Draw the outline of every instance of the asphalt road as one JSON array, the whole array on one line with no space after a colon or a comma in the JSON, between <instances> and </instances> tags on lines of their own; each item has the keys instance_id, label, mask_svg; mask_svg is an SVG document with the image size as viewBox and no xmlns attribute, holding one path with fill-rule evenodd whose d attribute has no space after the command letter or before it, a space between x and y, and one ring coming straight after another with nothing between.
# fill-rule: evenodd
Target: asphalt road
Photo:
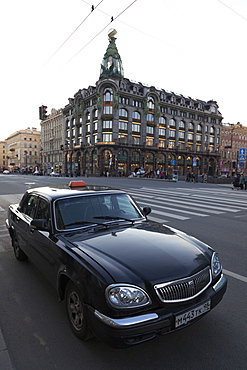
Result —
<instances>
[{"instance_id":1,"label":"asphalt road","mask_svg":"<svg viewBox=\"0 0 247 370\"><path fill-rule=\"evenodd\" d=\"M152 214L157 218L164 218L169 225L194 235L215 248L219 252L228 280L228 290L222 302L211 312L195 324L182 330L127 349L115 350L95 338L85 343L73 336L68 325L63 302L59 303L56 292L30 261L22 263L15 260L10 242L4 224L8 204L16 200L29 187L44 185L48 183L66 183L71 179L12 175L8 176L0 175L0 325L9 354L15 369L20 370L42 370L59 369L64 370L95 369L170 369L188 370L197 369L239 369L246 369L247 357L246 345L247 341L247 252L247 191L233 191L229 187L223 187L211 184L169 183L163 181L116 178L83 178L87 183L107 185L119 188L128 189L139 202L155 202ZM186 199L190 199L190 206L186 206ZM199 203L206 208L200 210Z\"/></svg>"}]
</instances>

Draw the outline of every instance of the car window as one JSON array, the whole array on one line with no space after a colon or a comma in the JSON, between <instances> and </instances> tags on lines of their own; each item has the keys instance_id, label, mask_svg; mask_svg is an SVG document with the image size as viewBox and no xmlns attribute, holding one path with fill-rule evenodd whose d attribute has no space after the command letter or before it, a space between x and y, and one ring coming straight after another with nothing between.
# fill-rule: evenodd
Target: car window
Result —
<instances>
[{"instance_id":1,"label":"car window","mask_svg":"<svg viewBox=\"0 0 247 370\"><path fill-rule=\"evenodd\" d=\"M47 225L50 219L49 203L45 200L41 198L38 204L37 211L35 218L37 219L41 219L45 220Z\"/></svg>"},{"instance_id":2,"label":"car window","mask_svg":"<svg viewBox=\"0 0 247 370\"><path fill-rule=\"evenodd\" d=\"M55 203L56 227L60 230L68 228L82 227L84 222L102 222L102 216L124 217L125 218L134 219L143 217L129 197L125 194L113 194L105 195L97 195L66 198L57 200ZM82 223L76 226L76 223Z\"/></svg>"},{"instance_id":3,"label":"car window","mask_svg":"<svg viewBox=\"0 0 247 370\"><path fill-rule=\"evenodd\" d=\"M23 205L22 203L21 212L30 217L33 219L35 215L36 209L37 211L38 197L35 195L29 195L25 200L25 201Z\"/></svg>"}]
</instances>

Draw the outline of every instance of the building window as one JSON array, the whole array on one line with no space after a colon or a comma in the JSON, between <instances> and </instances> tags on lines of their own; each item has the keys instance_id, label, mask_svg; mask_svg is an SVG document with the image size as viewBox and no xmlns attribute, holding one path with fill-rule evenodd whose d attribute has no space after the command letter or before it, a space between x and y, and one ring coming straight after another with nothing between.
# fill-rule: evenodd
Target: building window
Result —
<instances>
[{"instance_id":1,"label":"building window","mask_svg":"<svg viewBox=\"0 0 247 370\"><path fill-rule=\"evenodd\" d=\"M146 117L146 120L150 122L154 122L154 114L148 113Z\"/></svg>"},{"instance_id":2,"label":"building window","mask_svg":"<svg viewBox=\"0 0 247 370\"><path fill-rule=\"evenodd\" d=\"M135 120L141 120L141 116L139 112L135 111L132 113L132 119Z\"/></svg>"},{"instance_id":3,"label":"building window","mask_svg":"<svg viewBox=\"0 0 247 370\"><path fill-rule=\"evenodd\" d=\"M128 126L127 122L121 121L120 120L118 126L119 130L123 130L127 131L128 127Z\"/></svg>"},{"instance_id":4,"label":"building window","mask_svg":"<svg viewBox=\"0 0 247 370\"><path fill-rule=\"evenodd\" d=\"M166 125L166 121L164 117L162 116L160 117L159 118L159 124L166 126L164 125Z\"/></svg>"},{"instance_id":5,"label":"building window","mask_svg":"<svg viewBox=\"0 0 247 370\"><path fill-rule=\"evenodd\" d=\"M185 132L180 132L182 131L178 132L178 138L182 140L186 139L185 138Z\"/></svg>"},{"instance_id":6,"label":"building window","mask_svg":"<svg viewBox=\"0 0 247 370\"><path fill-rule=\"evenodd\" d=\"M110 133L103 133L102 137L103 135L103 142L112 142L112 134Z\"/></svg>"},{"instance_id":7,"label":"building window","mask_svg":"<svg viewBox=\"0 0 247 370\"><path fill-rule=\"evenodd\" d=\"M159 136L165 136L166 134L166 130L163 128L159 128Z\"/></svg>"},{"instance_id":8,"label":"building window","mask_svg":"<svg viewBox=\"0 0 247 370\"><path fill-rule=\"evenodd\" d=\"M170 127L174 127L175 128L176 127L176 123L174 119L170 119L169 121L169 125Z\"/></svg>"},{"instance_id":9,"label":"building window","mask_svg":"<svg viewBox=\"0 0 247 370\"><path fill-rule=\"evenodd\" d=\"M112 129L112 120L104 120L103 123L103 129Z\"/></svg>"},{"instance_id":10,"label":"building window","mask_svg":"<svg viewBox=\"0 0 247 370\"><path fill-rule=\"evenodd\" d=\"M184 121L180 121L179 124L179 129L185 129L185 125Z\"/></svg>"},{"instance_id":11,"label":"building window","mask_svg":"<svg viewBox=\"0 0 247 370\"><path fill-rule=\"evenodd\" d=\"M146 145L149 146L153 146L154 140L153 138L147 138L146 141Z\"/></svg>"},{"instance_id":12,"label":"building window","mask_svg":"<svg viewBox=\"0 0 247 370\"><path fill-rule=\"evenodd\" d=\"M119 134L118 137L119 143L123 144L127 144L127 135Z\"/></svg>"},{"instance_id":13,"label":"building window","mask_svg":"<svg viewBox=\"0 0 247 370\"><path fill-rule=\"evenodd\" d=\"M113 100L113 92L111 88L107 88L105 89L104 90L104 102L112 102Z\"/></svg>"},{"instance_id":14,"label":"building window","mask_svg":"<svg viewBox=\"0 0 247 370\"><path fill-rule=\"evenodd\" d=\"M194 130L194 126L192 122L189 122L188 125L188 130L193 131Z\"/></svg>"},{"instance_id":15,"label":"building window","mask_svg":"<svg viewBox=\"0 0 247 370\"><path fill-rule=\"evenodd\" d=\"M202 140L202 136L200 135L196 135L196 140L197 142L201 142Z\"/></svg>"},{"instance_id":16,"label":"building window","mask_svg":"<svg viewBox=\"0 0 247 370\"><path fill-rule=\"evenodd\" d=\"M202 132L202 128L201 124L198 124L197 127L197 132Z\"/></svg>"},{"instance_id":17,"label":"building window","mask_svg":"<svg viewBox=\"0 0 247 370\"><path fill-rule=\"evenodd\" d=\"M141 131L140 128L141 126L138 124L136 124L132 123L132 131L136 132L140 132Z\"/></svg>"},{"instance_id":18,"label":"building window","mask_svg":"<svg viewBox=\"0 0 247 370\"><path fill-rule=\"evenodd\" d=\"M103 114L109 114L107 115L112 114L112 106L104 106Z\"/></svg>"},{"instance_id":19,"label":"building window","mask_svg":"<svg viewBox=\"0 0 247 370\"><path fill-rule=\"evenodd\" d=\"M188 133L187 137L188 141L193 141L193 139L194 135L190 133Z\"/></svg>"},{"instance_id":20,"label":"building window","mask_svg":"<svg viewBox=\"0 0 247 370\"><path fill-rule=\"evenodd\" d=\"M175 135L177 133L173 130L169 130L169 137L171 137L175 138Z\"/></svg>"},{"instance_id":21,"label":"building window","mask_svg":"<svg viewBox=\"0 0 247 370\"><path fill-rule=\"evenodd\" d=\"M128 117L128 113L126 109L119 109L119 116L124 117L128 118L126 117Z\"/></svg>"},{"instance_id":22,"label":"building window","mask_svg":"<svg viewBox=\"0 0 247 370\"><path fill-rule=\"evenodd\" d=\"M148 108L150 109L154 109L155 108L154 101L151 97L148 101Z\"/></svg>"},{"instance_id":23,"label":"building window","mask_svg":"<svg viewBox=\"0 0 247 370\"><path fill-rule=\"evenodd\" d=\"M161 113L167 113L167 107L160 107Z\"/></svg>"},{"instance_id":24,"label":"building window","mask_svg":"<svg viewBox=\"0 0 247 370\"><path fill-rule=\"evenodd\" d=\"M121 97L118 98L119 103L129 105L129 98Z\"/></svg>"},{"instance_id":25,"label":"building window","mask_svg":"<svg viewBox=\"0 0 247 370\"><path fill-rule=\"evenodd\" d=\"M133 106L142 108L142 102L137 100L134 100L133 98L132 103Z\"/></svg>"},{"instance_id":26,"label":"building window","mask_svg":"<svg viewBox=\"0 0 247 370\"><path fill-rule=\"evenodd\" d=\"M165 141L163 140L159 140L158 145L159 148L165 148Z\"/></svg>"},{"instance_id":27,"label":"building window","mask_svg":"<svg viewBox=\"0 0 247 370\"><path fill-rule=\"evenodd\" d=\"M149 134L153 134L154 132L154 127L152 126L147 126L146 129L146 133Z\"/></svg>"},{"instance_id":28,"label":"building window","mask_svg":"<svg viewBox=\"0 0 247 370\"><path fill-rule=\"evenodd\" d=\"M140 145L140 137L133 136L133 144L136 145Z\"/></svg>"}]
</instances>

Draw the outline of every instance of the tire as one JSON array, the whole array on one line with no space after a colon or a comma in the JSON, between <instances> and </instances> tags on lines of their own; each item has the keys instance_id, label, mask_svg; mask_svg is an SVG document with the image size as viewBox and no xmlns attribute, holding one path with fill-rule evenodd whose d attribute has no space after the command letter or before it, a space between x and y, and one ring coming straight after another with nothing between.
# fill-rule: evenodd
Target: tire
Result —
<instances>
[{"instance_id":1,"label":"tire","mask_svg":"<svg viewBox=\"0 0 247 370\"><path fill-rule=\"evenodd\" d=\"M25 261L29 258L28 257L22 250L19 245L19 243L16 237L14 236L12 239L12 244L14 251L15 256L18 261Z\"/></svg>"},{"instance_id":2,"label":"tire","mask_svg":"<svg viewBox=\"0 0 247 370\"><path fill-rule=\"evenodd\" d=\"M66 308L70 326L74 335L84 341L89 340L92 336L91 332L89 329L84 307L83 301L79 290L72 282L68 282L66 287L65 294Z\"/></svg>"}]
</instances>

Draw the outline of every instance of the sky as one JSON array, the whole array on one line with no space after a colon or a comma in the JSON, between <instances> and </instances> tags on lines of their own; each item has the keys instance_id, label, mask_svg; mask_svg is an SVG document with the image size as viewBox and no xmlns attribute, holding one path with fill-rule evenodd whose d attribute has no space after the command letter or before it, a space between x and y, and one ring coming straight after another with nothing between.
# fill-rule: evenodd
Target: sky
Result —
<instances>
[{"instance_id":1,"label":"sky","mask_svg":"<svg viewBox=\"0 0 247 370\"><path fill-rule=\"evenodd\" d=\"M63 108L79 89L95 86L100 74L100 65L108 45L108 32L112 27L117 30L116 43L124 68L124 77L146 84L205 101L216 100L225 123L240 123L247 127L246 99L247 79L246 69L247 63L247 0L87 0L45 0L41 1L27 0L2 1L1 8L0 36L1 58L0 104L1 108L0 129L0 140L4 140L14 132L29 127L35 127L40 131L39 106L46 105L49 114L52 108Z\"/></svg>"}]
</instances>

